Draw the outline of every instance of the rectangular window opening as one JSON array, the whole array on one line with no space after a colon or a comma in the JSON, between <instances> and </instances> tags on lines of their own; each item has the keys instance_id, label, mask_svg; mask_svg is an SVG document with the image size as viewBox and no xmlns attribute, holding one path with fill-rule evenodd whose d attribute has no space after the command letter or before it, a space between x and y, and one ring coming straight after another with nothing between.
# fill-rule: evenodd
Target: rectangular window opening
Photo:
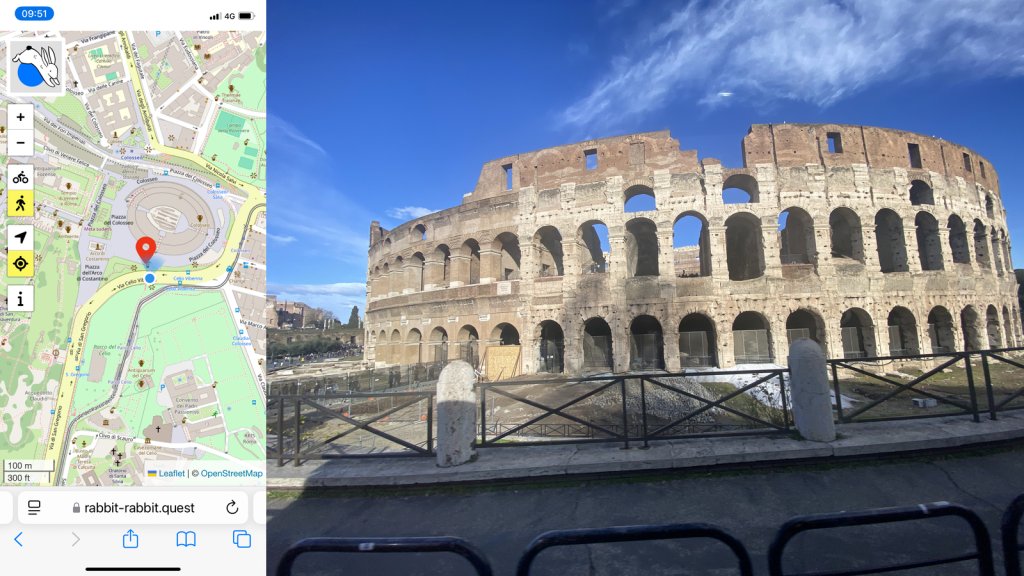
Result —
<instances>
[{"instance_id":1,"label":"rectangular window opening","mask_svg":"<svg viewBox=\"0 0 1024 576\"><path fill-rule=\"evenodd\" d=\"M585 164L587 170L595 170L598 166L598 158L596 149L584 150L585 158Z\"/></svg>"},{"instance_id":2,"label":"rectangular window opening","mask_svg":"<svg viewBox=\"0 0 1024 576\"><path fill-rule=\"evenodd\" d=\"M843 150L841 134L837 132L829 132L827 135L828 149L829 153L837 154L843 152Z\"/></svg>"},{"instance_id":3,"label":"rectangular window opening","mask_svg":"<svg viewBox=\"0 0 1024 576\"><path fill-rule=\"evenodd\" d=\"M910 164L911 168L922 168L922 164L919 145L915 143L908 143L908 151Z\"/></svg>"},{"instance_id":4,"label":"rectangular window opening","mask_svg":"<svg viewBox=\"0 0 1024 576\"><path fill-rule=\"evenodd\" d=\"M970 155L966 153L963 153L964 170L968 173L972 173L972 167Z\"/></svg>"},{"instance_id":5,"label":"rectangular window opening","mask_svg":"<svg viewBox=\"0 0 1024 576\"><path fill-rule=\"evenodd\" d=\"M507 164L502 167L504 172L505 178L505 190L511 190L513 186L513 169L512 164Z\"/></svg>"},{"instance_id":6,"label":"rectangular window opening","mask_svg":"<svg viewBox=\"0 0 1024 576\"><path fill-rule=\"evenodd\" d=\"M979 164L980 174L983 179L987 178L986 173L985 165L983 161L979 161Z\"/></svg>"}]
</instances>

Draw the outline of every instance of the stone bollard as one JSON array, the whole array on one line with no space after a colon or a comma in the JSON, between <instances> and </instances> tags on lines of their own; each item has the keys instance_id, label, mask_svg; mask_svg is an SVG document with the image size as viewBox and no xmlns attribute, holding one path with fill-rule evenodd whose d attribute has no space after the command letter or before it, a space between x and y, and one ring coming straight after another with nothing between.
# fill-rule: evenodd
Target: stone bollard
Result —
<instances>
[{"instance_id":1,"label":"stone bollard","mask_svg":"<svg viewBox=\"0 0 1024 576\"><path fill-rule=\"evenodd\" d=\"M477 406L475 389L476 375L472 366L464 361L458 360L450 363L442 370L437 385L437 438L436 443L437 465L441 467L458 466L471 460L475 454L472 446L475 439Z\"/></svg>"},{"instance_id":2,"label":"stone bollard","mask_svg":"<svg viewBox=\"0 0 1024 576\"><path fill-rule=\"evenodd\" d=\"M791 345L788 361L790 373L790 386L792 401L792 410L796 427L802 437L808 440L826 442L835 440L836 436L825 358L821 348L817 343L809 339L800 338Z\"/></svg>"}]
</instances>

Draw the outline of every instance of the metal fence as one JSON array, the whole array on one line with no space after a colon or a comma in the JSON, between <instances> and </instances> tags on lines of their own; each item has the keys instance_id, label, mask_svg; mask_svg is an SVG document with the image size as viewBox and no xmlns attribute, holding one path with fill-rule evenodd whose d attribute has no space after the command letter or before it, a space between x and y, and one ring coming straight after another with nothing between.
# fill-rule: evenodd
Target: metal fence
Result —
<instances>
[{"instance_id":1,"label":"metal fence","mask_svg":"<svg viewBox=\"0 0 1024 576\"><path fill-rule=\"evenodd\" d=\"M410 537L388 538L334 538L320 537L301 540L293 545L286 551L278 565L276 572L277 576L289 576L293 573L294 565L300 556L311 553L383 554L405 553L448 553L458 555L467 561L478 576L492 576L493 570L489 561L474 545L462 539L450 537Z\"/></svg>"},{"instance_id":2,"label":"metal fence","mask_svg":"<svg viewBox=\"0 0 1024 576\"><path fill-rule=\"evenodd\" d=\"M756 434L788 432L792 425L786 369L768 367L764 369L679 372L674 374L640 374L624 376L600 376L583 378L484 382L477 385L480 414L479 446L493 446L598 442L622 442L627 448L633 441L648 446L650 441L697 436ZM751 381L735 385L730 384L738 375Z\"/></svg>"},{"instance_id":3,"label":"metal fence","mask_svg":"<svg viewBox=\"0 0 1024 576\"><path fill-rule=\"evenodd\" d=\"M832 382L837 422L844 423L921 418L969 414L977 423L985 412L994 420L1000 411L1024 409L1024 387L1017 384L1024 373L994 377L993 367L997 365L1015 370L1024 370L1022 360L1010 357L1021 352L1024 348L997 349L936 354L907 354L882 357L831 359L827 361ZM873 395L852 405L844 392L857 390L859 386L880 387ZM920 374L913 376L899 371L913 365Z\"/></svg>"}]
</instances>

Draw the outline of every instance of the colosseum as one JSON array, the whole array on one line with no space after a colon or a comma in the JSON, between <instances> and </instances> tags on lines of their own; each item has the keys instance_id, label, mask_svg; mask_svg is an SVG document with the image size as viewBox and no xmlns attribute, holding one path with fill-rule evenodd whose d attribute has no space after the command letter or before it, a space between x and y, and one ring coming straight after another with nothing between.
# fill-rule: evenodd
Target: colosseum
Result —
<instances>
[{"instance_id":1,"label":"colosseum","mask_svg":"<svg viewBox=\"0 0 1024 576\"><path fill-rule=\"evenodd\" d=\"M895 356L1018 345L1022 335L1005 213L994 166L972 150L941 139L893 129L837 124L758 124L742 140L743 168L730 168L681 147L668 131L610 137L501 158L484 164L476 186L460 204L386 230L373 221L369 247L366 326L367 359L378 366L470 359L492 380L521 373L560 372L571 374L785 362L790 341L804 336L820 343L829 357Z\"/></svg>"}]
</instances>

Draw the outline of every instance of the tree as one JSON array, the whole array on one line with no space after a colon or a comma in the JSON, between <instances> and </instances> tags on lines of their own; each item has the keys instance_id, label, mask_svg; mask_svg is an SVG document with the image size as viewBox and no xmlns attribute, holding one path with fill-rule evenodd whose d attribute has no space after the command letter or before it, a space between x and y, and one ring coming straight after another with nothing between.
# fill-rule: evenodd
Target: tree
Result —
<instances>
[{"instance_id":1,"label":"tree","mask_svg":"<svg viewBox=\"0 0 1024 576\"><path fill-rule=\"evenodd\" d=\"M358 306L353 306L347 325L347 327L352 328L359 328L360 322L359 317Z\"/></svg>"}]
</instances>

